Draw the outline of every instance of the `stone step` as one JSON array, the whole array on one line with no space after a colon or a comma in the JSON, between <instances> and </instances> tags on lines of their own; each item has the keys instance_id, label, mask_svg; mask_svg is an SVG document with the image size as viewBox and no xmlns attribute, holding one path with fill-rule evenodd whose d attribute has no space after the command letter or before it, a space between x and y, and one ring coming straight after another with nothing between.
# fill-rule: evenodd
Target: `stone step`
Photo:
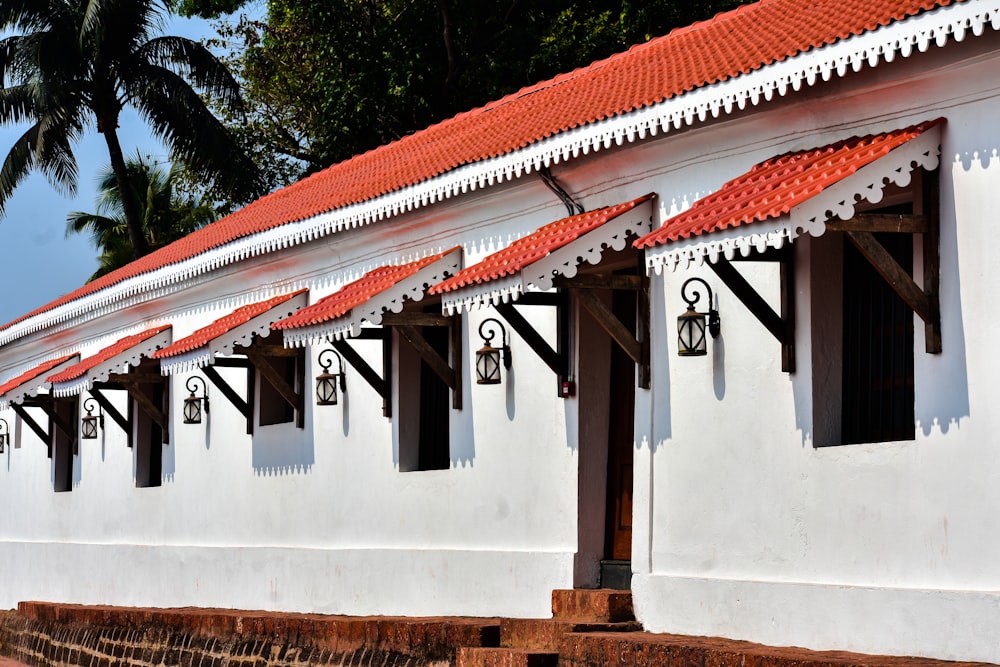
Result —
<instances>
[{"instance_id":1,"label":"stone step","mask_svg":"<svg viewBox=\"0 0 1000 667\"><path fill-rule=\"evenodd\" d=\"M572 590L553 590L552 595L552 606L553 618L560 620L569 620L585 622L610 623L635 621L631 592L611 589L574 589Z\"/></svg>"},{"instance_id":2,"label":"stone step","mask_svg":"<svg viewBox=\"0 0 1000 667\"><path fill-rule=\"evenodd\" d=\"M642 629L641 624L634 621L613 623L586 622L551 619L502 619L500 623L500 643L501 647L558 652L561 638L568 633L591 632L636 632Z\"/></svg>"},{"instance_id":3,"label":"stone step","mask_svg":"<svg viewBox=\"0 0 1000 667\"><path fill-rule=\"evenodd\" d=\"M556 652L509 648L486 648L460 647L456 655L456 667L557 667L559 660L559 656Z\"/></svg>"}]
</instances>

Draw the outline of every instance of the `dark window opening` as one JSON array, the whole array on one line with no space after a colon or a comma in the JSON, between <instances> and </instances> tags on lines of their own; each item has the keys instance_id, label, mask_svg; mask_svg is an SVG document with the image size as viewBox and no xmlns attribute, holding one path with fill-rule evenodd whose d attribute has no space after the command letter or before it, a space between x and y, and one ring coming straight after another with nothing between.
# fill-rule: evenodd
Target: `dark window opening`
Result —
<instances>
[{"instance_id":1,"label":"dark window opening","mask_svg":"<svg viewBox=\"0 0 1000 667\"><path fill-rule=\"evenodd\" d=\"M913 312L852 244L845 239L843 271L844 276L842 437L845 444L911 440L915 438L914 397L914 351ZM876 234L876 238L906 271L912 274L913 256L912 234Z\"/></svg>"},{"instance_id":2,"label":"dark window opening","mask_svg":"<svg viewBox=\"0 0 1000 667\"><path fill-rule=\"evenodd\" d=\"M264 376L260 374L259 413L259 424L263 426L289 423L296 420L296 410ZM268 361L281 378L296 392L301 392L304 374L304 352L300 349L298 354L294 356L267 357Z\"/></svg>"},{"instance_id":3,"label":"dark window opening","mask_svg":"<svg viewBox=\"0 0 1000 667\"><path fill-rule=\"evenodd\" d=\"M74 443L72 438L51 422L51 430L53 442L54 492L67 492L72 491L74 466ZM55 400L52 405L57 416L66 424L72 427L77 424L77 401Z\"/></svg>"},{"instance_id":4,"label":"dark window opening","mask_svg":"<svg viewBox=\"0 0 1000 667\"><path fill-rule=\"evenodd\" d=\"M418 470L446 469L450 467L449 431L450 413L449 407L450 389L430 367L427 363L421 360L420 365L420 384L418 446ZM422 332L424 337L443 359L448 359L450 330L446 327L423 327Z\"/></svg>"},{"instance_id":5,"label":"dark window opening","mask_svg":"<svg viewBox=\"0 0 1000 667\"><path fill-rule=\"evenodd\" d=\"M139 405L135 405L132 412L136 417L135 422L136 438L135 443L136 471L135 479L137 488L159 487L162 483L162 461L164 433L160 425L145 412ZM139 389L149 397L154 405L159 407L163 415L167 414L167 402L168 392L166 382L149 385L141 385Z\"/></svg>"}]
</instances>

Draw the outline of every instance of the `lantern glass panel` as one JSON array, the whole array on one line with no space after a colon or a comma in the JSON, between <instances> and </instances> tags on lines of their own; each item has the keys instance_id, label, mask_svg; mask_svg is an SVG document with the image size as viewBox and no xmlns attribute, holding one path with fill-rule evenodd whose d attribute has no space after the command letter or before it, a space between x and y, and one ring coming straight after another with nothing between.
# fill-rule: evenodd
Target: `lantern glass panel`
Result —
<instances>
[{"instance_id":1,"label":"lantern glass panel","mask_svg":"<svg viewBox=\"0 0 1000 667\"><path fill-rule=\"evenodd\" d=\"M183 410L184 424L199 424L202 420L202 413L201 398L193 395L185 398Z\"/></svg>"},{"instance_id":2,"label":"lantern glass panel","mask_svg":"<svg viewBox=\"0 0 1000 667\"><path fill-rule=\"evenodd\" d=\"M338 405L337 385L338 375L323 371L316 379L316 401L317 405Z\"/></svg>"},{"instance_id":3,"label":"lantern glass panel","mask_svg":"<svg viewBox=\"0 0 1000 667\"><path fill-rule=\"evenodd\" d=\"M707 354L706 327L705 314L697 313L690 307L685 313L678 317L678 356L702 356Z\"/></svg>"},{"instance_id":4,"label":"lantern glass panel","mask_svg":"<svg viewBox=\"0 0 1000 667\"><path fill-rule=\"evenodd\" d=\"M477 384L498 384L501 382L500 369L500 351L487 344L476 353Z\"/></svg>"},{"instance_id":5,"label":"lantern glass panel","mask_svg":"<svg viewBox=\"0 0 1000 667\"><path fill-rule=\"evenodd\" d=\"M82 418L81 433L83 439L96 439L97 437L98 417L93 415L88 414Z\"/></svg>"},{"instance_id":6,"label":"lantern glass panel","mask_svg":"<svg viewBox=\"0 0 1000 667\"><path fill-rule=\"evenodd\" d=\"M8 440L7 434L0 434L0 454L4 453L4 450Z\"/></svg>"}]
</instances>

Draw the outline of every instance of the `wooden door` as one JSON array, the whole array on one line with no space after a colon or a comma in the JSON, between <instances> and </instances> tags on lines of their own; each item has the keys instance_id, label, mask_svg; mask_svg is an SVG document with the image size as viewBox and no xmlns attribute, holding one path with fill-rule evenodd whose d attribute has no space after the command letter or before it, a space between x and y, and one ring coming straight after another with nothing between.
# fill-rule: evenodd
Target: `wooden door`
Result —
<instances>
[{"instance_id":1,"label":"wooden door","mask_svg":"<svg viewBox=\"0 0 1000 667\"><path fill-rule=\"evenodd\" d=\"M607 559L630 560L632 531L633 447L634 438L635 364L619 345L612 341L609 390L608 479L605 540L605 555ZM615 291L612 307L616 316L634 331L636 316L636 298L633 292Z\"/></svg>"}]
</instances>

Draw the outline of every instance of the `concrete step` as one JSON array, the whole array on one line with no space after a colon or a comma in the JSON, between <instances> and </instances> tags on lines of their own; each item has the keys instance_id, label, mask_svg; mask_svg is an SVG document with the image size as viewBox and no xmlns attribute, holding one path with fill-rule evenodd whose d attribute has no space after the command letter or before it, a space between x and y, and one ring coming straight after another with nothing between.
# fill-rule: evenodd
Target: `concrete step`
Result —
<instances>
[{"instance_id":1,"label":"concrete step","mask_svg":"<svg viewBox=\"0 0 1000 667\"><path fill-rule=\"evenodd\" d=\"M585 622L608 623L635 621L631 592L611 589L574 589L572 590L553 590L552 595L552 610L554 619Z\"/></svg>"},{"instance_id":2,"label":"concrete step","mask_svg":"<svg viewBox=\"0 0 1000 667\"><path fill-rule=\"evenodd\" d=\"M456 655L456 667L557 667L559 660L558 653L554 652L509 648L482 648L460 647Z\"/></svg>"},{"instance_id":3,"label":"concrete step","mask_svg":"<svg viewBox=\"0 0 1000 667\"><path fill-rule=\"evenodd\" d=\"M500 647L558 652L561 638L568 633L591 632L636 632L642 629L641 624L635 621L612 623L586 622L550 619L502 619L500 623Z\"/></svg>"}]
</instances>

